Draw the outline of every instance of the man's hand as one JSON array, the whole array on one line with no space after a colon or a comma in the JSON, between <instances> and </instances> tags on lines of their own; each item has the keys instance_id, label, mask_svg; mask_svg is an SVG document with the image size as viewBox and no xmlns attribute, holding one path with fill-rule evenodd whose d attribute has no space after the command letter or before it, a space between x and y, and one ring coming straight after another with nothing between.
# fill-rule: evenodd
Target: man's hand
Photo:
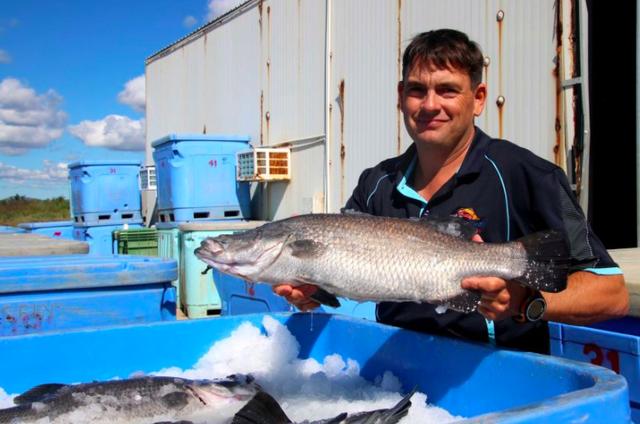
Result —
<instances>
[{"instance_id":1,"label":"man's hand","mask_svg":"<svg viewBox=\"0 0 640 424\"><path fill-rule=\"evenodd\" d=\"M309 297L318 289L313 285L304 285L294 286L284 283L272 287L275 294L277 294L286 298L287 301L302 311L309 311L321 306L316 302Z\"/></svg>"},{"instance_id":2,"label":"man's hand","mask_svg":"<svg viewBox=\"0 0 640 424\"><path fill-rule=\"evenodd\" d=\"M519 310L521 305L524 301L527 294L527 289L519 284L496 277L468 277L461 282L461 288L481 292L481 300L477 310L486 318L490 320L497 321L519 314ZM472 240L476 242L484 242L479 235L475 235Z\"/></svg>"}]
</instances>

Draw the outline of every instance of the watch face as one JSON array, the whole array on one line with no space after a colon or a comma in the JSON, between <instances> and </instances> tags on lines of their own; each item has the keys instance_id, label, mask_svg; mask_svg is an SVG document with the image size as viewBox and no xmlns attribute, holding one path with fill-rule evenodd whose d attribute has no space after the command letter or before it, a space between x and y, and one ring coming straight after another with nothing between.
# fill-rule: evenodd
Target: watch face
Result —
<instances>
[{"instance_id":1,"label":"watch face","mask_svg":"<svg viewBox=\"0 0 640 424\"><path fill-rule=\"evenodd\" d=\"M536 321L541 319L546 309L546 302L540 298L536 298L531 301L528 306L526 312L526 316L529 321Z\"/></svg>"}]
</instances>

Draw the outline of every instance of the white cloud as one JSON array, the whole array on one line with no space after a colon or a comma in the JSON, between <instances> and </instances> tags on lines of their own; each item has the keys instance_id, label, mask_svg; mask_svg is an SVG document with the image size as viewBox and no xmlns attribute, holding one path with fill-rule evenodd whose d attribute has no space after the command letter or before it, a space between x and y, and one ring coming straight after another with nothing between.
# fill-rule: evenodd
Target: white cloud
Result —
<instances>
[{"instance_id":1,"label":"white cloud","mask_svg":"<svg viewBox=\"0 0 640 424\"><path fill-rule=\"evenodd\" d=\"M190 15L188 16L186 16L183 20L183 26L186 28L191 28L197 24L197 19L194 17Z\"/></svg>"},{"instance_id":2,"label":"white cloud","mask_svg":"<svg viewBox=\"0 0 640 424\"><path fill-rule=\"evenodd\" d=\"M104 119L96 121L85 120L76 125L68 127L69 132L88 146L93 147L102 147L116 150L137 151L141 151L145 149L145 119L133 120L125 116L117 115L108 115Z\"/></svg>"},{"instance_id":3,"label":"white cloud","mask_svg":"<svg viewBox=\"0 0 640 424\"><path fill-rule=\"evenodd\" d=\"M209 0L208 5L208 9L207 20L211 21L222 15L232 9L238 6L247 0Z\"/></svg>"},{"instance_id":4,"label":"white cloud","mask_svg":"<svg viewBox=\"0 0 640 424\"><path fill-rule=\"evenodd\" d=\"M56 163L44 159L42 169L32 169L20 168L0 162L0 181L14 185L18 185L37 188L40 187L46 187L66 182L68 173L67 163Z\"/></svg>"},{"instance_id":5,"label":"white cloud","mask_svg":"<svg viewBox=\"0 0 640 424\"><path fill-rule=\"evenodd\" d=\"M16 155L25 153L30 149L45 147L52 141L62 136L67 117L66 113L58 108L63 100L55 91L49 90L43 94L37 94L35 90L13 78L6 78L0 82L0 152L11 155Z\"/></svg>"},{"instance_id":6,"label":"white cloud","mask_svg":"<svg viewBox=\"0 0 640 424\"><path fill-rule=\"evenodd\" d=\"M6 64L11 63L12 59L8 52L2 49L0 49L0 63L4 63Z\"/></svg>"},{"instance_id":7,"label":"white cloud","mask_svg":"<svg viewBox=\"0 0 640 424\"><path fill-rule=\"evenodd\" d=\"M118 101L131 107L136 111L141 113L145 113L145 105L146 101L145 96L145 75L141 75L130 80L125 84L125 88L118 94Z\"/></svg>"}]
</instances>

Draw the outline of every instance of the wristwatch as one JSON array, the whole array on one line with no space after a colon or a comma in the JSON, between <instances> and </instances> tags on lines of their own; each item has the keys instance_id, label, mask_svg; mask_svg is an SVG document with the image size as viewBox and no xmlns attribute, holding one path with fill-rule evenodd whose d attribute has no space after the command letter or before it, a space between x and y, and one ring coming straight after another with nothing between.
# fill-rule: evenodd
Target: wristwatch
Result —
<instances>
[{"instance_id":1,"label":"wristwatch","mask_svg":"<svg viewBox=\"0 0 640 424\"><path fill-rule=\"evenodd\" d=\"M546 310L547 305L545 299L539 291L527 288L527 294L520 308L520 313L514 317L514 320L521 323L530 322L536 322L542 318Z\"/></svg>"}]
</instances>

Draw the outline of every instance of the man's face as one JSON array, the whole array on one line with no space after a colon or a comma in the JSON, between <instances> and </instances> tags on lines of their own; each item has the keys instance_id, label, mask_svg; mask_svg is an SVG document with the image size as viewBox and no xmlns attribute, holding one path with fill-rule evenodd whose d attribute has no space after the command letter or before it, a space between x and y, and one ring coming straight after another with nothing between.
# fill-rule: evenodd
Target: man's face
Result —
<instances>
[{"instance_id":1,"label":"man's face","mask_svg":"<svg viewBox=\"0 0 640 424\"><path fill-rule=\"evenodd\" d=\"M405 125L410 136L418 144L423 144L435 147L447 147L452 149L469 139L474 131L474 117L479 115L483 110L486 97L486 84L480 84L472 89L470 78L468 74L454 68L438 69L429 65L414 65L409 70L404 80L398 84L400 103L404 116Z\"/></svg>"}]
</instances>

